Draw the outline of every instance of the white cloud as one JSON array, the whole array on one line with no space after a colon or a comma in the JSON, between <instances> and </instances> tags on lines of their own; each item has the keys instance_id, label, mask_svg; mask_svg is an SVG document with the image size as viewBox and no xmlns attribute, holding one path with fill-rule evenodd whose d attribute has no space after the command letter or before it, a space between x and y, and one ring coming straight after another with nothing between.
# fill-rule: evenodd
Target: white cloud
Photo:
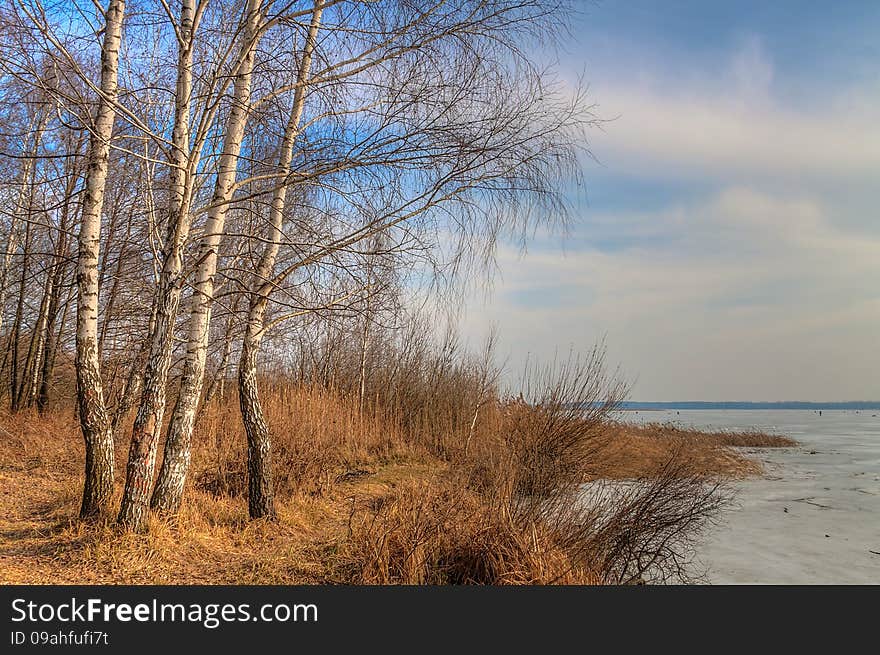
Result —
<instances>
[{"instance_id":1,"label":"white cloud","mask_svg":"<svg viewBox=\"0 0 880 655\"><path fill-rule=\"evenodd\" d=\"M802 176L836 178L858 175L876 175L880 167L880 124L830 113L815 115L782 109L758 108L736 108L722 98L690 98L635 89L615 89L607 91L603 106L606 112L621 115L618 119L605 127L606 133L594 139L593 150L600 160L614 171L657 173L662 164L666 173L698 175L734 175L756 176L770 173L790 177Z\"/></svg>"},{"instance_id":2,"label":"white cloud","mask_svg":"<svg viewBox=\"0 0 880 655\"><path fill-rule=\"evenodd\" d=\"M618 115L590 145L606 169L603 178L614 183L602 212L586 211L578 236L589 245L567 253L538 249L521 259L517 250L501 250L499 262L502 275L489 302L471 301L465 329L475 339L492 323L499 324L502 349L515 370L529 353L548 359L572 345L583 350L606 335L610 359L637 383L632 396L642 400L880 399L880 224L877 220L876 198L880 161L880 123L876 120L877 88L869 85L828 96L817 81L811 103L784 102L778 91L779 76L759 39L746 39L720 71L678 67L674 76L620 69L591 87L603 118ZM668 181L679 196L659 207L637 197L642 180L655 189ZM613 194L631 194L624 206L646 209L615 211Z\"/></svg>"},{"instance_id":3,"label":"white cloud","mask_svg":"<svg viewBox=\"0 0 880 655\"><path fill-rule=\"evenodd\" d=\"M757 101L768 98L774 76L774 67L766 52L760 39L753 35L746 39L741 48L736 52L731 61L730 70L730 76L735 83L735 87L740 97L750 98Z\"/></svg>"},{"instance_id":4,"label":"white cloud","mask_svg":"<svg viewBox=\"0 0 880 655\"><path fill-rule=\"evenodd\" d=\"M749 39L732 57L728 68L713 75L682 75L680 81L633 71L622 79L594 83L592 90L601 118L612 119L593 140L592 151L611 171L666 176L686 176L756 179L769 174L791 180L803 179L837 180L859 176L876 180L880 165L880 125L876 118L876 107L880 99L875 90L853 89L829 98L819 84L812 91L813 100L805 105L785 105L773 96L774 70L758 39Z\"/></svg>"},{"instance_id":5,"label":"white cloud","mask_svg":"<svg viewBox=\"0 0 880 655\"><path fill-rule=\"evenodd\" d=\"M709 201L628 217L628 223L670 234L674 238L612 252L532 253L521 258L514 250L501 251L500 262L503 274L488 305L472 301L466 320L467 332L476 338L492 321L500 324L502 341L514 369L528 353L548 359L571 344L582 350L606 334L612 361L620 362L625 373L639 379L633 394L643 399L703 398L712 399L811 399L880 397L880 350L876 347L880 313L880 239L856 239L836 227L820 204L809 197L776 196L741 187L723 190ZM611 225L612 214L600 218Z\"/></svg>"}]
</instances>

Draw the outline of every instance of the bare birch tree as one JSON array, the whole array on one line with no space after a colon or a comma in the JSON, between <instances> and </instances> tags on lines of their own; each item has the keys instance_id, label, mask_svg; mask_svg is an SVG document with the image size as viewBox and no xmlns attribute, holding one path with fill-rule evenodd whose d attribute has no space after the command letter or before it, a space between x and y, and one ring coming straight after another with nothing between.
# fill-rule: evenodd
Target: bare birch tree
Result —
<instances>
[{"instance_id":1,"label":"bare birch tree","mask_svg":"<svg viewBox=\"0 0 880 655\"><path fill-rule=\"evenodd\" d=\"M535 47L551 38L565 13L565 2L534 0L144 0L126 10L123 0L76 0L69 14L40 0L4 0L21 37L0 36L10 42L0 81L45 92L58 104L51 116L29 108L12 118L19 132L47 123L45 145L26 144L32 160L16 159L20 183L0 180L3 207L19 206L4 219L9 238L0 258L0 330L4 351L0 370L12 372L9 391L17 404L45 406L56 356L70 356L64 342L69 251L77 240L75 339L79 416L88 451L82 514L105 512L113 486L113 434L136 407L118 521L126 529L143 531L150 508L172 515L181 505L206 369L217 371L206 395L225 383L227 365L236 358L239 404L248 444L249 510L252 517L273 517L272 443L257 385L278 359L298 353L301 370L335 385L342 365L356 370L358 404L366 413L373 369L383 353L381 319L413 280L445 279L490 260L497 238L525 239L535 224L565 220L562 187L577 175L578 144L590 116L578 92L563 91L549 70L532 62ZM169 417L161 466L153 486L163 422ZM124 14L126 56L119 59ZM52 173L54 158L68 162ZM43 60L58 80L43 74ZM76 144L88 135L84 154Z\"/></svg>"},{"instance_id":2,"label":"bare birch tree","mask_svg":"<svg viewBox=\"0 0 880 655\"><path fill-rule=\"evenodd\" d=\"M215 276L217 271L218 249L223 235L225 221L234 190L239 155L248 117L254 60L266 9L262 0L249 0L245 3L239 56L236 62L231 107L225 125L223 145L213 194L198 251L198 263L191 301L186 356L178 396L169 425L162 465L151 503L159 511L172 512L179 506L190 457L190 443L204 378ZM119 520L138 530L143 525L155 459L156 445L154 439L150 446L135 453L133 444L129 464L129 487L132 491L125 496Z\"/></svg>"},{"instance_id":3,"label":"bare birch tree","mask_svg":"<svg viewBox=\"0 0 880 655\"><path fill-rule=\"evenodd\" d=\"M430 238L452 228L464 238L458 250L486 248L490 252L498 233L530 224L535 208L547 213L533 220L552 221L564 213L555 182L576 169L576 133L583 127L579 97L570 103L555 98L544 86L540 72L525 66L520 70L508 68L492 56L519 57L515 41L507 42L492 27L501 15L508 29L518 20L531 27L541 14L519 13L521 5L493 3L491 13L482 14L479 7L467 6L462 16L454 10L422 33L421 24L431 12L403 14L400 25L391 20L379 25L391 33L374 59L375 47L366 46L358 58L355 106L326 110L332 121L355 121L341 130L345 140L330 151L347 153L345 159L319 154L312 170L288 171L292 126L287 126L281 152L262 255L251 284L248 320L239 369L239 402L248 439L249 509L252 518L273 517L271 455L271 441L257 392L257 354L265 331L302 311L264 320L270 296L295 272L325 266L350 267L340 259L352 253L367 257L365 300L368 309L373 261L386 250L362 246L388 234L393 242L385 249L400 254L412 249L421 256L431 249ZM286 186L315 186L326 191L333 212L347 205L350 216L334 216L333 231L311 241L305 253L276 268L283 237L282 225ZM297 77L293 117L302 111L300 90L306 87L314 94L326 93L320 72L311 79ZM444 54L443 64L464 75L451 85L438 85L434 75ZM366 326L361 343L361 396L365 389ZM349 60L329 76L333 100L338 103L336 84ZM351 38L346 28L337 28L336 40ZM292 207L297 222L303 222L302 207ZM452 226L440 217L456 220Z\"/></svg>"},{"instance_id":4,"label":"bare birch tree","mask_svg":"<svg viewBox=\"0 0 880 655\"><path fill-rule=\"evenodd\" d=\"M76 364L79 417L86 449L85 481L80 515L87 516L105 513L112 495L114 479L114 443L104 399L98 343L98 266L101 238L101 219L111 142L116 112L119 53L122 36L125 0L109 0L107 9L102 12L105 20L101 56L100 92L87 154L87 166L78 240L77 279Z\"/></svg>"},{"instance_id":5,"label":"bare birch tree","mask_svg":"<svg viewBox=\"0 0 880 655\"><path fill-rule=\"evenodd\" d=\"M184 250L191 223L191 205L198 154L190 152L190 133L194 40L200 16L206 2L199 3L197 12L195 0L181 0L179 21L175 25L178 54L174 115L171 149L168 219L162 259L162 269L159 278L140 403L133 428L127 467L126 484L119 517L120 522L135 529L142 529L148 508L159 435L166 402L165 394L172 353L174 324L177 316L183 280Z\"/></svg>"},{"instance_id":6,"label":"bare birch tree","mask_svg":"<svg viewBox=\"0 0 880 655\"><path fill-rule=\"evenodd\" d=\"M271 291L271 281L282 239L283 220L288 186L282 183L277 185L272 198L269 220L269 232L251 285L246 328L243 340L238 374L239 384L239 403L248 440L249 510L251 518L275 517L272 473L271 444L268 427L258 396L256 359L265 328L265 313ZM301 57L292 108L285 130L278 157L277 170L282 180L289 178L295 141L300 131L309 75L323 8L324 0L316 0Z\"/></svg>"}]
</instances>

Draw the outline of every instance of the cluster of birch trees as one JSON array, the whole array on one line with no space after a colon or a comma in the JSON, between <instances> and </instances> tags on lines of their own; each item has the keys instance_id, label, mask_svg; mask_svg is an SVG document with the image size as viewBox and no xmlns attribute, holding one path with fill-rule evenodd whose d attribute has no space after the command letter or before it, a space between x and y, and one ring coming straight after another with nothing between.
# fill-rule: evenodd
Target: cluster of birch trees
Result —
<instances>
[{"instance_id":1,"label":"cluster of birch trees","mask_svg":"<svg viewBox=\"0 0 880 655\"><path fill-rule=\"evenodd\" d=\"M150 510L170 516L180 505L190 460L191 439L199 406L237 369L238 396L248 443L249 507L251 517L273 517L271 437L258 395L264 341L273 340L275 352L307 353L315 319L347 322L366 344L371 317L396 303L412 280L451 275L488 259L498 238L525 239L537 224L565 220L565 187L575 179L589 115L582 93L561 83L546 52L564 30L569 8L557 0L3 0L0 12L0 160L0 231L5 245L0 256L0 358L11 410L48 407L59 367L72 365L86 458L81 515L108 514L114 487L114 442L127 438L129 448L118 522L127 529L143 530ZM117 434L128 412L136 412L130 435Z\"/></svg>"}]
</instances>

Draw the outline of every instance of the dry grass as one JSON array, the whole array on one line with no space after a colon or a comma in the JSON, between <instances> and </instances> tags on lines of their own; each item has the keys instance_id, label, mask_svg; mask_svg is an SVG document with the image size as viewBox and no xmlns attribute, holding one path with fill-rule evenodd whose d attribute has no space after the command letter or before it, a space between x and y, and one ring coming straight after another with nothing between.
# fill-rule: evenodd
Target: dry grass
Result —
<instances>
[{"instance_id":1,"label":"dry grass","mask_svg":"<svg viewBox=\"0 0 880 655\"><path fill-rule=\"evenodd\" d=\"M345 563L340 569L344 581L363 584L598 584L602 579L587 563L573 560L551 525L541 521L533 521L527 528L509 511L450 479L437 478L417 483L407 482L387 494L369 500L365 508L352 512L348 537L343 548Z\"/></svg>"},{"instance_id":2,"label":"dry grass","mask_svg":"<svg viewBox=\"0 0 880 655\"><path fill-rule=\"evenodd\" d=\"M703 431L679 427L670 423L655 423L644 425L643 430L655 438L676 440L688 446L692 445L707 444L714 446L743 447L750 448L771 448L796 446L798 442L786 436L770 434L753 429L742 431Z\"/></svg>"},{"instance_id":3,"label":"dry grass","mask_svg":"<svg viewBox=\"0 0 880 655\"><path fill-rule=\"evenodd\" d=\"M339 479L352 479L382 465L423 460L428 456L427 450L404 436L398 423L373 414L361 414L356 399L318 386L301 387L283 383L272 386L271 393L264 394L263 404L274 438L275 482L277 495L282 499L299 494L322 496L328 494ZM231 398L226 402L213 403L201 417L194 438L193 466L196 487L215 496L241 496L247 493L246 445L236 398Z\"/></svg>"},{"instance_id":4,"label":"dry grass","mask_svg":"<svg viewBox=\"0 0 880 655\"><path fill-rule=\"evenodd\" d=\"M264 401L276 448L278 522L248 522L244 466L245 440L235 397L211 403L200 419L194 441L193 465L181 514L170 524L153 518L148 535L121 534L110 523L82 523L77 518L84 451L71 408L58 407L44 417L26 413L0 416L0 583L66 583L289 584L312 583L618 583L688 579L687 555L697 534L711 521L723 499L718 479L758 473L760 467L730 446L766 447L791 444L778 437L755 434L705 434L656 425L637 427L608 423L603 414L587 415L569 411L568 393L581 393L578 369L569 372L568 382L530 400L493 398L474 403L475 376L462 369L432 393L427 382L386 387L397 402L374 393L372 409L362 414L353 395L319 385L265 384ZM119 476L127 443L117 443ZM581 484L599 480L626 480L618 484Z\"/></svg>"},{"instance_id":5,"label":"dry grass","mask_svg":"<svg viewBox=\"0 0 880 655\"><path fill-rule=\"evenodd\" d=\"M736 432L704 432L680 428L673 425L656 423L644 425L636 425L625 423L613 423L606 426L608 439L601 457L597 458L598 468L592 472L591 479L607 478L614 479L624 479L638 477L649 467L657 468L669 459L670 452L681 450L683 463L689 472L725 478L739 478L760 474L762 470L759 462L749 458L736 448L771 448L796 446L797 442L787 437L754 431Z\"/></svg>"},{"instance_id":6,"label":"dry grass","mask_svg":"<svg viewBox=\"0 0 880 655\"><path fill-rule=\"evenodd\" d=\"M70 412L55 412L42 418L34 414L0 415L0 568L0 583L232 584L291 584L324 582L332 577L338 538L346 529L350 494L380 494L398 479L419 478L425 469L424 459L410 458L410 449L402 442L391 450L384 430L353 430L342 412L327 413L327 408L339 406L320 393L306 390L295 398L281 392L268 406L286 409L270 415L274 429L282 436L279 449L295 462L300 484L281 486L278 523L250 522L234 475L244 439L234 402L209 408L195 435L193 474L179 516L170 524L154 518L145 537L119 533L111 523L82 523L78 519L83 451L78 426ZM315 439L307 439L287 425L292 407ZM125 443L117 443L117 496L121 495ZM344 475L370 465L371 476ZM219 480L218 470L230 488L220 488L205 482ZM283 471L282 480L294 477L291 471Z\"/></svg>"}]
</instances>

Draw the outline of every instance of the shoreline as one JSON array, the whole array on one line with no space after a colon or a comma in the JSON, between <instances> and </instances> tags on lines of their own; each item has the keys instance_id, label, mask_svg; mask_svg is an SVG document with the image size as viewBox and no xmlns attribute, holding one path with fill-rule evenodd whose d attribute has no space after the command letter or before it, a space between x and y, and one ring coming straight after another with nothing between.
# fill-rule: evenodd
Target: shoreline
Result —
<instances>
[{"instance_id":1,"label":"shoreline","mask_svg":"<svg viewBox=\"0 0 880 655\"><path fill-rule=\"evenodd\" d=\"M147 537L118 533L110 522L87 524L77 521L81 458L75 425L70 419L27 417L2 417L0 425L20 442L13 448L7 439L0 476L0 577L4 583L216 584L296 584L357 583L346 578L350 566L353 512L366 510L384 498L402 499L427 487L442 495L448 487L455 497L458 476L451 464L415 451L378 459L366 459L329 472L323 487L299 490L278 500L279 522L247 522L246 504L238 491L205 488L207 434L198 443L192 482L179 519L171 524L152 518ZM663 425L636 426L611 422L604 425L609 439L595 459L600 468L584 480L651 480L675 452L680 459L678 476L725 480L737 480L762 474L760 463L745 455L737 444L790 446L778 436L749 432L701 432ZM74 454L68 445L78 444Z\"/></svg>"}]
</instances>

